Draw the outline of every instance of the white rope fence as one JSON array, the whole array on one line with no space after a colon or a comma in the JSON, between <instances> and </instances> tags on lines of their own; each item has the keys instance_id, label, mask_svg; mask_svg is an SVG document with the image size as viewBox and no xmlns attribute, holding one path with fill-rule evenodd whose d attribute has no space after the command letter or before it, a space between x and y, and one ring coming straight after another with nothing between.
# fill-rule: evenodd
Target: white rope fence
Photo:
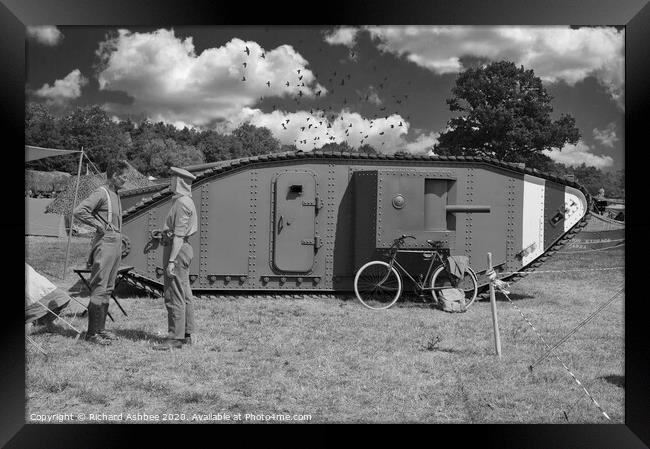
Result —
<instances>
[{"instance_id":1,"label":"white rope fence","mask_svg":"<svg viewBox=\"0 0 650 449\"><path fill-rule=\"evenodd\" d=\"M573 379L582 389L584 392L607 420L611 421L611 419L596 400L589 392L583 384L569 368L560 358L554 350L554 348L549 345L532 323L524 314L518 306L508 296L509 292L506 290L509 286L507 283L497 279L496 274L492 269L490 272L486 273L490 279L490 283L500 292L505 296L508 301L512 304L526 322L532 329L547 349L549 353L553 355L558 360ZM618 293L614 296L618 296Z\"/></svg>"}]
</instances>

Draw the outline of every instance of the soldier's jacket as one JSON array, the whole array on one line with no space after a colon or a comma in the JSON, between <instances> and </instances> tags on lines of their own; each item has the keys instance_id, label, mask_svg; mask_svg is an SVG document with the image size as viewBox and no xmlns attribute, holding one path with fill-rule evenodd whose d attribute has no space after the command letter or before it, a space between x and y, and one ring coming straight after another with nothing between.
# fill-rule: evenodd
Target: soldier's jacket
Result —
<instances>
[{"instance_id":1,"label":"soldier's jacket","mask_svg":"<svg viewBox=\"0 0 650 449\"><path fill-rule=\"evenodd\" d=\"M116 192L115 192L107 186L98 188L87 198L78 205L73 211L74 217L83 223L99 229L107 230L108 214L109 209L108 198L105 191L107 191L110 197L112 217L111 218L111 223L115 231L121 232L122 222L122 208L120 199ZM98 214L104 221L97 218Z\"/></svg>"},{"instance_id":2,"label":"soldier's jacket","mask_svg":"<svg viewBox=\"0 0 650 449\"><path fill-rule=\"evenodd\" d=\"M198 225L196 209L193 201L190 196L182 195L178 195L175 199L165 221L164 230L167 231L171 231L175 236L182 237L188 237L196 233L198 229Z\"/></svg>"}]
</instances>

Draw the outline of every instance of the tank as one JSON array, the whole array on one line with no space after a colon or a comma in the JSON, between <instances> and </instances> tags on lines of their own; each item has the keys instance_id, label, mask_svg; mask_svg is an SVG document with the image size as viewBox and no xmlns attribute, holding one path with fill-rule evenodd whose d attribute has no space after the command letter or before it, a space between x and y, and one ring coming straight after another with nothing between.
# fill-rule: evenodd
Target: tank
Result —
<instances>
[{"instance_id":1,"label":"tank","mask_svg":"<svg viewBox=\"0 0 650 449\"><path fill-rule=\"evenodd\" d=\"M517 273L509 276L514 279L537 267L572 238L584 225L592 200L584 188L567 179L550 176L524 166L481 157L457 157L308 152L299 151L258 156L233 161L184 167L198 176L192 187L192 196L199 216L197 233L188 240L194 249L194 259L190 268L190 282L195 295L210 295L224 293L320 292L325 293L352 292L355 272L369 260L379 258L397 237L407 233L417 238L407 241L405 248L427 250L430 240L449 248L449 253L468 256L470 265L479 275L487 271L486 253L490 252L496 272ZM123 220L123 264L133 266L130 277L132 284L156 292L161 292L163 280L162 248L155 237L171 207L172 193L166 188L140 200L126 211ZM414 258L404 263L416 270L422 259Z\"/></svg>"}]
</instances>

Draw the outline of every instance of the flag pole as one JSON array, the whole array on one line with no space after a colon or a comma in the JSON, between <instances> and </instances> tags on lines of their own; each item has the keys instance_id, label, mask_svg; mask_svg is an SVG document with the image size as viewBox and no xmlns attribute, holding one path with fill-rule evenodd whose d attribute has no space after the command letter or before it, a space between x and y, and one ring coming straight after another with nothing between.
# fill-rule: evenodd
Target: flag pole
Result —
<instances>
[{"instance_id":1,"label":"flag pole","mask_svg":"<svg viewBox=\"0 0 650 449\"><path fill-rule=\"evenodd\" d=\"M65 260L64 265L63 275L62 279L64 280L66 275L70 246L71 238L73 230L73 226L74 216L73 212L76 205L82 165L84 153L83 151L83 147L82 145L78 168L78 172L72 209L70 213L70 226L68 234L68 239L67 243Z\"/></svg>"}]
</instances>

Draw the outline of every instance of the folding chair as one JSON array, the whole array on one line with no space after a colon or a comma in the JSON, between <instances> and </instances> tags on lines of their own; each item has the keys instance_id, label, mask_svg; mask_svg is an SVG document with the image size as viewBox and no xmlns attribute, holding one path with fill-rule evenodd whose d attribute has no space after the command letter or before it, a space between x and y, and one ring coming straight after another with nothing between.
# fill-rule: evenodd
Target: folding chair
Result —
<instances>
[{"instance_id":1,"label":"folding chair","mask_svg":"<svg viewBox=\"0 0 650 449\"><path fill-rule=\"evenodd\" d=\"M123 279L126 274L134 268L133 266L123 266L118 268L118 271L116 279L116 283L114 289L116 289ZM91 270L87 268L76 268L72 270L79 276L79 277L90 292L91 288L87 280L83 275L91 272ZM124 315L124 316L128 316L128 315L114 295L112 291L110 296L115 302ZM75 299L75 300L86 309L84 313L86 312L88 306L81 303ZM115 321L109 311L108 316L113 322Z\"/></svg>"}]
</instances>

